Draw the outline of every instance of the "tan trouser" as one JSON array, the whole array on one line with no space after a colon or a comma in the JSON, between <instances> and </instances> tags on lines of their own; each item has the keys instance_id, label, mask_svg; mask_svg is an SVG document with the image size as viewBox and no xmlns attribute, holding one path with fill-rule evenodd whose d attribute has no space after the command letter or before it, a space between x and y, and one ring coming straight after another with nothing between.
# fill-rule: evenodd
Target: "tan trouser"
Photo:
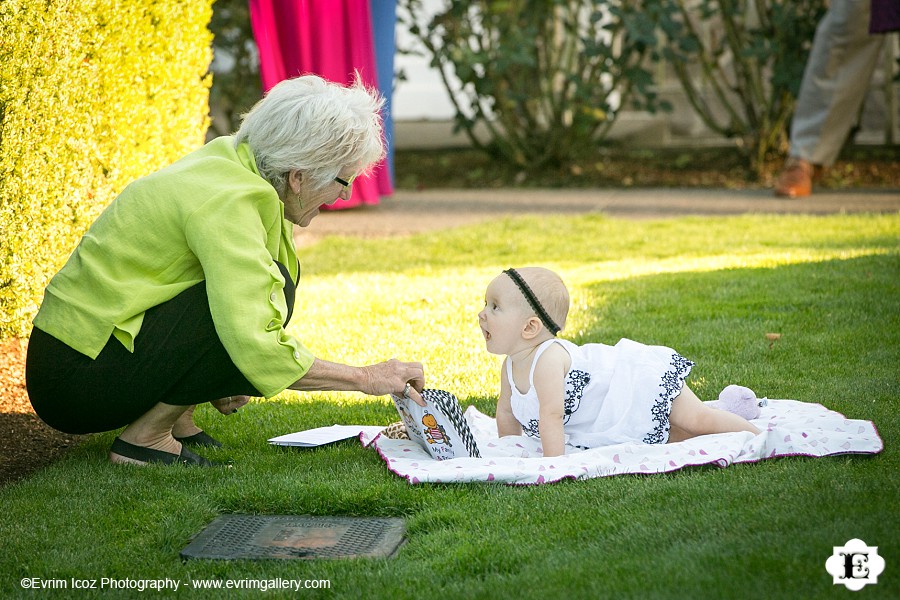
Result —
<instances>
[{"instance_id":1,"label":"tan trouser","mask_svg":"<svg viewBox=\"0 0 900 600\"><path fill-rule=\"evenodd\" d=\"M830 7L818 26L805 70L792 122L790 155L820 165L829 166L835 161L857 117L879 57L885 35L869 35L870 0L832 0Z\"/></svg>"}]
</instances>

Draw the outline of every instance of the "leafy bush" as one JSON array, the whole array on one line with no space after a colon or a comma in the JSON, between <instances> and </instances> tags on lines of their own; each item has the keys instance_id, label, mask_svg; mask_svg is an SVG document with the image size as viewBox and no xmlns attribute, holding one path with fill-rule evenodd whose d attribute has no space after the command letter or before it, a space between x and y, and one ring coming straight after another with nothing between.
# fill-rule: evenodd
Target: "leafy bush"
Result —
<instances>
[{"instance_id":1,"label":"leafy bush","mask_svg":"<svg viewBox=\"0 0 900 600\"><path fill-rule=\"evenodd\" d=\"M627 104L652 111L658 107L650 73L643 65L647 44L626 34L621 20L609 19L609 7L619 3L614 0L471 0L447 2L438 14L429 16L421 0L400 0L398 16L431 56L431 65L438 69L455 108L457 129L463 129L475 147L494 154L521 167L566 164L587 151L593 151L611 127L621 107ZM482 127L488 131L487 139L481 139L476 131ZM451 82L452 73L462 85ZM627 6L617 10L628 13Z\"/></svg>"},{"instance_id":2,"label":"leafy bush","mask_svg":"<svg viewBox=\"0 0 900 600\"><path fill-rule=\"evenodd\" d=\"M694 110L711 130L740 142L753 169L760 175L768 154L786 152L789 139L788 127L817 23L825 11L827 0L642 0L627 10L611 9L622 21L630 35L652 48L651 59L666 61L672 68Z\"/></svg>"},{"instance_id":3,"label":"leafy bush","mask_svg":"<svg viewBox=\"0 0 900 600\"><path fill-rule=\"evenodd\" d=\"M207 109L211 36L206 28L212 0L4 0L0 5L0 318L0 338L25 335L49 278L58 270L90 223L130 180L162 167L203 143L208 120Z\"/></svg>"},{"instance_id":4,"label":"leafy bush","mask_svg":"<svg viewBox=\"0 0 900 600\"><path fill-rule=\"evenodd\" d=\"M457 128L465 131L474 146L522 167L570 163L603 140L622 106L653 112L668 105L656 96L652 72L658 73L657 63L668 63L692 108L711 130L739 142L751 169L761 175L768 156L787 151L788 126L817 23L825 11L827 0L482 0L448 1L437 15L428 16L421 0L400 0L400 16L431 57L431 63L439 72L456 110ZM478 138L477 128L487 131L487 139Z\"/></svg>"}]
</instances>

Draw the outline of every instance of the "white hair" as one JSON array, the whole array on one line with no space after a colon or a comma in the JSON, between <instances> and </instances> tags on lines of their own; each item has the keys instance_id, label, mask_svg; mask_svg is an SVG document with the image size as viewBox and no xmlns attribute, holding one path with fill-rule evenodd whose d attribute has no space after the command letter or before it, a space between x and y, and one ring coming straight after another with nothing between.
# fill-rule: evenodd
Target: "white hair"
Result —
<instances>
[{"instance_id":1,"label":"white hair","mask_svg":"<svg viewBox=\"0 0 900 600\"><path fill-rule=\"evenodd\" d=\"M357 74L355 82L349 86L343 86L314 75L305 75L278 83L245 115L234 139L235 146L243 142L248 143L254 155L259 172L283 198L286 188L288 171L299 170L310 179L314 189L323 189L346 167L354 167L358 174L368 172L385 154L380 110L385 101L377 92L366 88Z\"/></svg>"}]
</instances>

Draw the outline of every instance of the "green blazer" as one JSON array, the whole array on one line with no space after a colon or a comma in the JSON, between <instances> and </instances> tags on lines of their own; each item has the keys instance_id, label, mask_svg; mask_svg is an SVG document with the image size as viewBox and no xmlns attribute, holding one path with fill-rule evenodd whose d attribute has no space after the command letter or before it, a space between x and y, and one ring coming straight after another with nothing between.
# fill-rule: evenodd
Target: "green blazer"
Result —
<instances>
[{"instance_id":1,"label":"green blazer","mask_svg":"<svg viewBox=\"0 0 900 600\"><path fill-rule=\"evenodd\" d=\"M299 274L291 223L284 219L283 204L272 186L259 175L252 152L245 143L235 147L233 137L225 136L214 140L162 170L134 181L109 205L83 237L63 268L50 281L34 325L85 355L96 359L112 334L132 353L146 310L167 301L205 279L212 317L218 334L231 359L248 380L266 397L275 395L306 374L314 359L312 353L283 329L287 308L282 290L285 282L275 260L287 266L295 282Z\"/></svg>"}]
</instances>

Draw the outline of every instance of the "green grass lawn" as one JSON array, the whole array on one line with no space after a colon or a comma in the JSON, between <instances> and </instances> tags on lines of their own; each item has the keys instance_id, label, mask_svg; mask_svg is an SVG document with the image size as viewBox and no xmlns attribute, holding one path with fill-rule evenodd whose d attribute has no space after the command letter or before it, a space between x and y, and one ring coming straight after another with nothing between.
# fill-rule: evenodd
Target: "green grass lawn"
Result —
<instances>
[{"instance_id":1,"label":"green grass lawn","mask_svg":"<svg viewBox=\"0 0 900 600\"><path fill-rule=\"evenodd\" d=\"M398 418L388 399L333 393L286 394L253 403L228 418L205 406L198 409L200 423L229 447L205 455L235 461L232 469L113 466L105 458L116 432L96 435L46 470L0 490L0 597L145 597L156 592L23 591L20 579L194 579L329 579L330 590L302 590L296 597L361 598L558 598L635 598L896 598L900 593L900 548L898 462L900 368L900 215L873 216L692 218L634 222L595 216L511 219L440 233L377 242L333 237L301 250L303 272L292 330L320 357L359 365L394 357L425 362L429 387L443 388L492 415L497 392L499 358L485 352L477 321L486 284L505 267L540 264L560 271L574 297L565 338L614 344L621 337L671 346L697 363L689 382L702 399L714 399L728 382L746 384L762 396L821 403L852 418L874 420L886 447L880 455L777 459L725 468L697 467L668 474L613 477L529 487L486 484L412 486L389 472L377 454L353 441L301 452L269 447L268 437L333 423L386 424ZM374 516L398 516L407 519L408 540L394 559L343 561L180 561L179 551L217 515L225 513ZM824 562L851 537L878 547L887 564L878 584L856 593L833 584ZM280 597L283 593L184 591L172 597ZM765 333L782 334L771 348Z\"/></svg>"}]
</instances>

